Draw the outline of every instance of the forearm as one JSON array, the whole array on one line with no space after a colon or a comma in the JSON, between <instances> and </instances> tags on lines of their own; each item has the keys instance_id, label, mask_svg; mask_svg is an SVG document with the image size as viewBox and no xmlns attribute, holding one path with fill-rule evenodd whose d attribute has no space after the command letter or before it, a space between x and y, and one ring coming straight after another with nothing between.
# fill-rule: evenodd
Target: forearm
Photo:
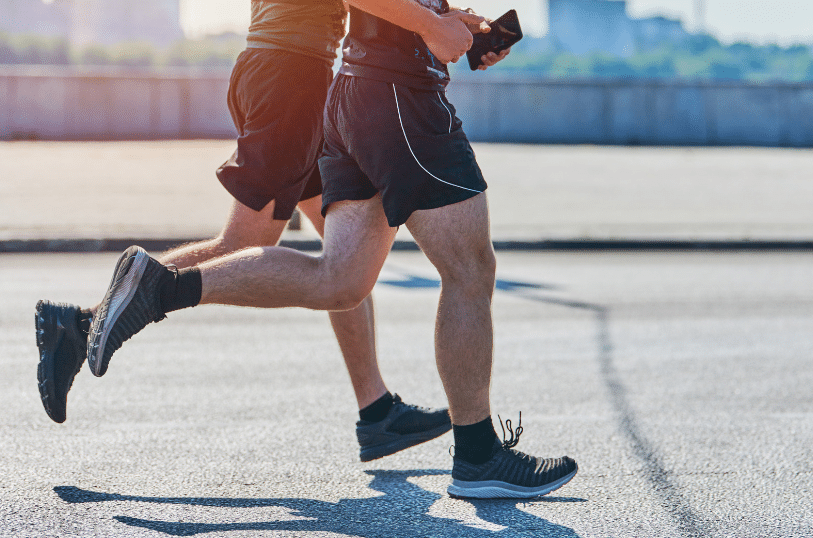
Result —
<instances>
[{"instance_id":1,"label":"forearm","mask_svg":"<svg viewBox=\"0 0 813 538\"><path fill-rule=\"evenodd\" d=\"M423 36L426 35L439 17L432 11L422 6L413 0L347 0L348 4L368 13Z\"/></svg>"}]
</instances>

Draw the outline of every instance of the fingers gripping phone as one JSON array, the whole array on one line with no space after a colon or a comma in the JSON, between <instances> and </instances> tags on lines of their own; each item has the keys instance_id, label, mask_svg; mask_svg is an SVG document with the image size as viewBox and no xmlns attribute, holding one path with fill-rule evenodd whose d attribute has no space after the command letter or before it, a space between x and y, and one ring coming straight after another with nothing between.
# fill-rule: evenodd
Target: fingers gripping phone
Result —
<instances>
[{"instance_id":1,"label":"fingers gripping phone","mask_svg":"<svg viewBox=\"0 0 813 538\"><path fill-rule=\"evenodd\" d=\"M510 47L521 39L523 36L516 11L512 9L507 12L503 15L489 24L491 32L474 34L472 46L467 53L467 57L471 70L475 70L482 64L481 57L490 52L498 53Z\"/></svg>"}]
</instances>

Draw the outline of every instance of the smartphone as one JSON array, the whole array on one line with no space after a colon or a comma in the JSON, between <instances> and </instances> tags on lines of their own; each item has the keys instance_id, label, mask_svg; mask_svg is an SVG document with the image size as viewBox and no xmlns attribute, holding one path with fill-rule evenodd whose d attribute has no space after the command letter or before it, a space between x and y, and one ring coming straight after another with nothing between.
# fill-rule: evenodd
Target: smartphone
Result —
<instances>
[{"instance_id":1,"label":"smartphone","mask_svg":"<svg viewBox=\"0 0 813 538\"><path fill-rule=\"evenodd\" d=\"M485 33L478 33L473 36L473 45L467 53L468 62L471 70L475 70L482 64L481 57L489 52L493 52L498 53L510 47L521 39L523 36L516 11L512 9L497 19L490 23L491 32Z\"/></svg>"}]
</instances>

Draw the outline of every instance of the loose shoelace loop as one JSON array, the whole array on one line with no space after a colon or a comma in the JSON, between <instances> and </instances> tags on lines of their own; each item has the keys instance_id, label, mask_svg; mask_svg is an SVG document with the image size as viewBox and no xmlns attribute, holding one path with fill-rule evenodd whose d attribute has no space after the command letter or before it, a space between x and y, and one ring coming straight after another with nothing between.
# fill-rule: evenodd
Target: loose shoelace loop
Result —
<instances>
[{"instance_id":1,"label":"loose shoelace loop","mask_svg":"<svg viewBox=\"0 0 813 538\"><path fill-rule=\"evenodd\" d=\"M523 429L521 425L521 410L519 413L519 420L516 429L513 429L511 420L507 419L504 426L501 418L498 414L503 436L503 447L507 449L515 447L518 443ZM510 434L510 438L506 439L506 427Z\"/></svg>"}]
</instances>

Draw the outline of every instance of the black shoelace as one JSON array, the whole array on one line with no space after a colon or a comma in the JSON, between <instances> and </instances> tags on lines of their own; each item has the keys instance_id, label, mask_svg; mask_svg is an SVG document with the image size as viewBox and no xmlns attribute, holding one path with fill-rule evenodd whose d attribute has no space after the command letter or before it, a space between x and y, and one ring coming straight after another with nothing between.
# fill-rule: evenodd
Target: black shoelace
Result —
<instances>
[{"instance_id":1,"label":"black shoelace","mask_svg":"<svg viewBox=\"0 0 813 538\"><path fill-rule=\"evenodd\" d=\"M501 418L498 414L503 436L503 448L508 449L515 447L518 443L523 429L521 425L521 410L519 413L519 420L516 429L513 429L511 420L507 419L504 426ZM510 438L506 439L506 427L510 434Z\"/></svg>"},{"instance_id":2,"label":"black shoelace","mask_svg":"<svg viewBox=\"0 0 813 538\"><path fill-rule=\"evenodd\" d=\"M521 425L521 412L520 410L518 424L516 429L513 429L511 420L507 419L504 425L500 416L498 415L502 431L503 437L502 445L504 449L510 449L514 447L518 444L523 429ZM449 449L449 454L454 457L453 449L455 445L451 445ZM507 428L510 434L510 438L506 439L505 429ZM518 453L518 455L522 456L522 459L529 458L526 454Z\"/></svg>"}]
</instances>

